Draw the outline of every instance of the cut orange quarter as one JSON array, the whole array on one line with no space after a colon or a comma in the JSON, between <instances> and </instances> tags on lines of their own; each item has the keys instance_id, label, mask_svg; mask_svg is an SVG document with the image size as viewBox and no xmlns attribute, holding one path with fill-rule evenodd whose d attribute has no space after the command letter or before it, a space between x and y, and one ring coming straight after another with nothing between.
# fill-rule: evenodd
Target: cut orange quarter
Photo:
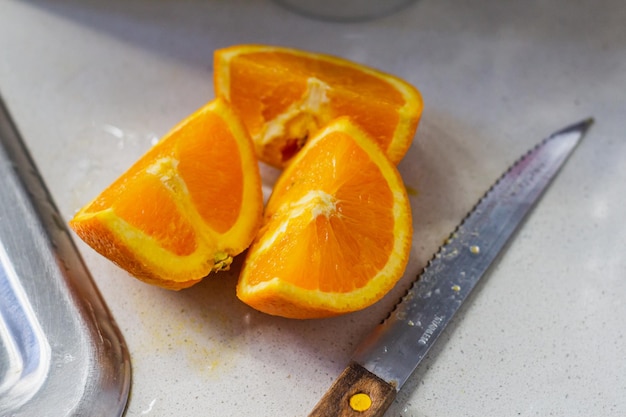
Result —
<instances>
[{"instance_id":1,"label":"cut orange quarter","mask_svg":"<svg viewBox=\"0 0 626 417\"><path fill-rule=\"evenodd\" d=\"M314 133L336 117L348 116L374 138L392 161L397 164L403 157L411 144L421 115L423 104L419 91L408 83L396 77L351 61L328 55L281 47L256 45L240 45L218 50L214 53L214 87L217 95L229 100L242 118L250 133L259 159L276 167L284 167Z\"/></svg>"},{"instance_id":2,"label":"cut orange quarter","mask_svg":"<svg viewBox=\"0 0 626 417\"><path fill-rule=\"evenodd\" d=\"M412 239L412 222L411 211L405 187L398 171L371 138L347 118L339 118L329 124L308 142L279 177L267 204L263 226L247 253L237 287L237 295L243 302L265 313L292 318L319 318L337 315L363 309L383 297L396 283L403 274L408 261Z\"/></svg>"},{"instance_id":3,"label":"cut orange quarter","mask_svg":"<svg viewBox=\"0 0 626 417\"><path fill-rule=\"evenodd\" d=\"M228 269L233 257L246 249L253 239L261 224L263 204L259 168L250 137L239 118L224 100L218 99L209 103L181 122L123 174L90 203L80 210L70 222L70 226L85 242L134 276L146 282L171 289L180 289L193 285L212 271Z\"/></svg>"}]
</instances>

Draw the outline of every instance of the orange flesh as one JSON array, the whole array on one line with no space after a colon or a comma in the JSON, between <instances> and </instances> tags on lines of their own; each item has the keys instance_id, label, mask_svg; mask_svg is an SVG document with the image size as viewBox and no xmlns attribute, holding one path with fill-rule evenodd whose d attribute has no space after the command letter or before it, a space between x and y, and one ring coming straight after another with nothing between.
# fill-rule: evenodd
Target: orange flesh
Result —
<instances>
[{"instance_id":1,"label":"orange flesh","mask_svg":"<svg viewBox=\"0 0 626 417\"><path fill-rule=\"evenodd\" d=\"M394 90L390 90L389 84L376 77L350 67L305 56L281 52L250 52L240 59L249 61L244 66L254 64L268 68L289 68L283 75L301 79L311 76L318 77L329 84L342 86L354 90L359 90L371 97L379 97L388 102L403 105L405 100L400 93Z\"/></svg>"},{"instance_id":2,"label":"orange flesh","mask_svg":"<svg viewBox=\"0 0 626 417\"><path fill-rule=\"evenodd\" d=\"M143 221L131 217L145 215L132 209L129 201L129 209L124 212L119 211L116 206L124 195L131 199L144 199L155 204L172 204L171 195L163 191L152 196L147 190L142 190L142 183L147 176L143 171L157 160L168 156L178 162L177 170L184 182L195 206L205 222L217 232L222 233L229 229L238 218L243 194L243 172L239 156L240 152L225 121L215 114L206 114L203 120L193 119L181 130L175 131L166 139L151 149L133 166L104 192L86 209L84 213L94 213L109 207L114 207L117 215L142 230L153 222L161 222L158 217L147 218ZM228 154L230 158L223 158L223 154ZM175 211L167 210L168 216ZM220 199L217 205L215 199ZM133 184L136 180L140 184ZM130 187L137 188L131 191Z\"/></svg>"},{"instance_id":3,"label":"orange flesh","mask_svg":"<svg viewBox=\"0 0 626 417\"><path fill-rule=\"evenodd\" d=\"M147 175L130 183L123 193L119 195L112 208L118 216L142 231L149 236L158 240L163 248L180 256L188 255L194 252L197 246L195 231L188 221L184 218L171 198L170 192L165 188L159 178L151 175ZM137 209L137 201L141 201L141 210ZM164 226L163 222L167 222Z\"/></svg>"},{"instance_id":4,"label":"orange flesh","mask_svg":"<svg viewBox=\"0 0 626 417\"><path fill-rule=\"evenodd\" d=\"M357 124L367 128L369 134L385 149L389 146L399 120L398 109L404 105L405 101L401 94L385 81L357 69L308 57L278 52L258 52L234 57L230 63L230 100L240 113L253 137L261 132L265 123L286 111L291 104L301 99L307 88L306 82L309 77L314 77L333 87L327 94L330 101L331 118L349 114Z\"/></svg>"},{"instance_id":5,"label":"orange flesh","mask_svg":"<svg viewBox=\"0 0 626 417\"><path fill-rule=\"evenodd\" d=\"M161 142L147 151L139 160L105 189L90 205L83 209L83 213L96 213L112 206L118 198L121 193L125 192L128 182L143 174L143 170L154 161L168 154L171 148L171 142L167 143Z\"/></svg>"},{"instance_id":6,"label":"orange flesh","mask_svg":"<svg viewBox=\"0 0 626 417\"><path fill-rule=\"evenodd\" d=\"M358 98L352 93L344 92L337 92L337 98L334 102L334 108L337 115L349 114L352 120L361 126L366 127L368 132L384 150L387 150L394 135L395 129L399 122L398 106L389 104L374 97L369 97L366 99Z\"/></svg>"},{"instance_id":7,"label":"orange flesh","mask_svg":"<svg viewBox=\"0 0 626 417\"><path fill-rule=\"evenodd\" d=\"M329 138L309 150L300 164L308 167L308 173L304 176L302 170L293 171L291 177L279 183L285 187L274 191L281 198L269 201L267 208L268 215L281 216L281 204L298 201L312 189L327 193L335 198L335 210L327 214L320 214L312 222L304 218L291 218L289 233L284 233L263 256L264 265L255 269L255 273L250 276L249 286L277 277L304 289L318 289L324 292L348 292L365 285L376 272L385 265L393 245L393 232L394 218L389 209L393 204L392 194L380 172L364 151L360 148L344 133L334 132ZM307 158L316 158L317 163L307 163ZM280 227L280 222L273 222L274 228ZM272 235L271 230L266 230L267 235Z\"/></svg>"},{"instance_id":8,"label":"orange flesh","mask_svg":"<svg viewBox=\"0 0 626 417\"><path fill-rule=\"evenodd\" d=\"M178 157L179 161L178 170L185 183L193 201L204 221L213 229L219 233L224 233L233 225L239 216L243 194L243 170L241 166L240 152L235 141L231 139L232 135L226 123L218 116L211 114L206 116L205 120L197 121L182 132L177 139ZM230 158L224 158L225 153Z\"/></svg>"}]
</instances>

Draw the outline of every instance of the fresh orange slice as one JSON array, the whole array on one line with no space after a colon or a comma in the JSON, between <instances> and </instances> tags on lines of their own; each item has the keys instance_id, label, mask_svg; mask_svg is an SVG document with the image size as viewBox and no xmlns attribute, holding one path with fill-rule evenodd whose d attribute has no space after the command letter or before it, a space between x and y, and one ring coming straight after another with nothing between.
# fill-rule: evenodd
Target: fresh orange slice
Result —
<instances>
[{"instance_id":1,"label":"fresh orange slice","mask_svg":"<svg viewBox=\"0 0 626 417\"><path fill-rule=\"evenodd\" d=\"M316 318L332 316L362 309L382 298L395 284L402 275L408 261L412 237L412 222L410 206L403 182L396 168L369 136L347 118L338 118L318 132L303 148L279 177L267 204L262 228L247 253L237 287L237 295L242 301L263 312L291 318Z\"/></svg>"},{"instance_id":2,"label":"fresh orange slice","mask_svg":"<svg viewBox=\"0 0 626 417\"><path fill-rule=\"evenodd\" d=\"M240 120L224 100L217 99L202 107L179 124L97 197L78 212L70 222L70 226L81 238L98 252L143 281L170 289L180 289L193 285L212 271L227 269L233 257L247 248L260 227L263 204L259 169L250 137Z\"/></svg>"},{"instance_id":3,"label":"fresh orange slice","mask_svg":"<svg viewBox=\"0 0 626 417\"><path fill-rule=\"evenodd\" d=\"M284 167L314 133L333 119L342 116L348 116L375 139L392 161L397 164L403 157L411 144L421 115L423 105L420 93L410 84L396 77L350 61L332 56L276 46L248 45L240 45L217 50L214 55L214 87L217 95L228 99L242 118L252 136L259 159L276 167Z\"/></svg>"}]
</instances>

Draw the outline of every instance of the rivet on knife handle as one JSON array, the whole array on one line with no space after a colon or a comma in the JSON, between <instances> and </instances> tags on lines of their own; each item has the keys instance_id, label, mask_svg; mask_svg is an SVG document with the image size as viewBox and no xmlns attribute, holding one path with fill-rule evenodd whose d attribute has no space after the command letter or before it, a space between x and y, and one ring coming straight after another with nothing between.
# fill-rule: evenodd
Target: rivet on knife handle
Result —
<instances>
[{"instance_id":1,"label":"rivet on knife handle","mask_svg":"<svg viewBox=\"0 0 626 417\"><path fill-rule=\"evenodd\" d=\"M394 400L397 392L395 387L375 375L360 365L352 362L343 372L312 411L309 417L381 417Z\"/></svg>"},{"instance_id":2,"label":"rivet on knife handle","mask_svg":"<svg viewBox=\"0 0 626 417\"><path fill-rule=\"evenodd\" d=\"M402 387L479 281L502 250L575 148L584 134L592 123L592 119L587 119L553 134L523 156L495 183L456 229L430 262L394 310L373 332L360 343L352 357L352 362L318 404L310 417L381 417L393 400L397 391Z\"/></svg>"}]
</instances>

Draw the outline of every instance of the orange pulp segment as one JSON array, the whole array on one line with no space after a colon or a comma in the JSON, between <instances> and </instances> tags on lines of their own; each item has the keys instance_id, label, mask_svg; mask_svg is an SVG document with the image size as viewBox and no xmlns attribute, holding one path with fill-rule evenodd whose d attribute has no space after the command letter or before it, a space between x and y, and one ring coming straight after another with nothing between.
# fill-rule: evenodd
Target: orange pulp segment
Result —
<instances>
[{"instance_id":1,"label":"orange pulp segment","mask_svg":"<svg viewBox=\"0 0 626 417\"><path fill-rule=\"evenodd\" d=\"M244 126L226 101L217 99L204 106L181 122L97 197L78 212L70 222L71 228L88 244L98 252L143 281L170 289L181 289L192 285L214 270L227 269L233 257L247 248L260 227L263 204L259 169L251 140Z\"/></svg>"},{"instance_id":2,"label":"orange pulp segment","mask_svg":"<svg viewBox=\"0 0 626 417\"><path fill-rule=\"evenodd\" d=\"M281 47L257 45L238 45L218 50L214 54L214 87L217 95L228 99L242 118L250 133L259 159L276 167L284 167L314 133L333 119L342 116L350 116L354 122L371 135L395 164L399 163L410 146L421 115L423 104L419 91L408 83L396 77L338 57Z\"/></svg>"},{"instance_id":3,"label":"orange pulp segment","mask_svg":"<svg viewBox=\"0 0 626 417\"><path fill-rule=\"evenodd\" d=\"M316 318L332 316L362 309L382 298L401 277L408 261L412 238L412 217L406 190L397 169L369 136L347 118L339 118L329 124L314 136L281 174L266 205L264 224L247 253L237 287L237 295L242 301L259 310L274 315L292 318Z\"/></svg>"}]
</instances>

